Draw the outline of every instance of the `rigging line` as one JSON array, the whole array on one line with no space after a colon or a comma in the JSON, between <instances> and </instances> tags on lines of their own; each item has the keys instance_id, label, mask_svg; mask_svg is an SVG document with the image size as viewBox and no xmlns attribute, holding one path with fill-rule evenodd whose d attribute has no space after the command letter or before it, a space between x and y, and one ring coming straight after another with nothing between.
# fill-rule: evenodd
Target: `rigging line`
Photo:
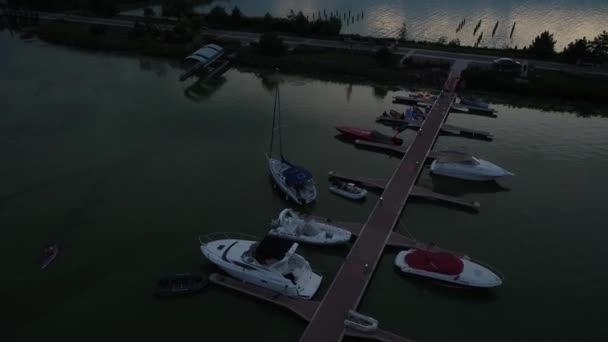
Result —
<instances>
[{"instance_id":1,"label":"rigging line","mask_svg":"<svg viewBox=\"0 0 608 342\"><path fill-rule=\"evenodd\" d=\"M275 90L274 103L273 113L272 124L271 137L270 141L269 152L268 154L269 158L272 158L272 153L274 137L275 125L276 118L277 104L277 97L278 87L276 91Z\"/></svg>"}]
</instances>

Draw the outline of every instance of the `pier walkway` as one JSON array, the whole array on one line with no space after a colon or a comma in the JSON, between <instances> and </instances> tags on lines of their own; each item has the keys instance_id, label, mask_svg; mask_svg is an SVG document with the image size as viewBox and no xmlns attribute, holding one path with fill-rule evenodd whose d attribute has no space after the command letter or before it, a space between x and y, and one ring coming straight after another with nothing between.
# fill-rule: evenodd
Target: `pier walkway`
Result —
<instances>
[{"instance_id":1,"label":"pier walkway","mask_svg":"<svg viewBox=\"0 0 608 342\"><path fill-rule=\"evenodd\" d=\"M460 70L455 70L446 83L445 88L434 104L424 123L420 128L416 138L410 146L386 187L381 198L377 203L360 233L341 268L317 309L301 338L301 342L326 341L340 341L345 334L344 320L349 310L356 310L383 252L423 166L456 97L454 90L460 74Z\"/></svg>"}]
</instances>

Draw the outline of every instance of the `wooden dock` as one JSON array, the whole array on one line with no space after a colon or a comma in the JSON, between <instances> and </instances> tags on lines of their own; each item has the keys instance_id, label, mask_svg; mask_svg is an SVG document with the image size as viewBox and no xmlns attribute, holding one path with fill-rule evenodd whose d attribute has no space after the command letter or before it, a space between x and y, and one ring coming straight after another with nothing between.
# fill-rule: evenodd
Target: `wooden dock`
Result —
<instances>
[{"instance_id":1,"label":"wooden dock","mask_svg":"<svg viewBox=\"0 0 608 342\"><path fill-rule=\"evenodd\" d=\"M489 132L485 131L466 128L454 125L447 124L443 124L441 128L442 132L458 135L489 140L493 139L493 135ZM397 127L401 127L415 129L419 129L422 125L424 121L422 120L400 119L396 119L379 116L376 121L389 126Z\"/></svg>"},{"instance_id":2,"label":"wooden dock","mask_svg":"<svg viewBox=\"0 0 608 342\"><path fill-rule=\"evenodd\" d=\"M493 117L497 117L496 113L497 111L496 109L467 105L459 103L453 103L450 109L451 112L468 114L489 116ZM403 96L393 96L393 103L398 104L415 106L419 107L423 107L432 106L433 102L428 100L416 99Z\"/></svg>"},{"instance_id":3,"label":"wooden dock","mask_svg":"<svg viewBox=\"0 0 608 342\"><path fill-rule=\"evenodd\" d=\"M314 314L300 341L304 342L331 341L339 341L347 334L343 322L349 310L356 310L393 231L407 200L413 189L420 172L456 97L453 91L457 80L452 77L445 83L449 90L442 92L434 104L423 125L419 130L416 138L410 146L386 187L382 195L382 200L377 202L334 280Z\"/></svg>"},{"instance_id":4,"label":"wooden dock","mask_svg":"<svg viewBox=\"0 0 608 342\"><path fill-rule=\"evenodd\" d=\"M294 313L305 321L311 320L320 303L317 301L297 299L284 296L270 290L246 283L236 279L216 273L209 275L209 280L214 284L252 296L265 301L282 307ZM412 340L407 339L387 331L380 329L370 332L361 332L345 327L345 335L385 342L412 342Z\"/></svg>"},{"instance_id":5,"label":"wooden dock","mask_svg":"<svg viewBox=\"0 0 608 342\"><path fill-rule=\"evenodd\" d=\"M414 185L411 191L410 195L414 197L424 198L424 199L444 202L475 210L479 210L481 204L477 201L472 201L448 195L437 193L427 189ZM361 186L378 190L385 190L388 181L380 179L362 177L344 174L337 171L329 171L327 176L354 182L360 184Z\"/></svg>"}]
</instances>

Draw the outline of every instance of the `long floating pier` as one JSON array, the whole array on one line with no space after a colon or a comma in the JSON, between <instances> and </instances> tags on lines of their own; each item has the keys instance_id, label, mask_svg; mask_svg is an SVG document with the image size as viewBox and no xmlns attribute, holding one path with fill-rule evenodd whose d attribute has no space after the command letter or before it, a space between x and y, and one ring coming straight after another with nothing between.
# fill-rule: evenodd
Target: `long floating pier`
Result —
<instances>
[{"instance_id":1,"label":"long floating pier","mask_svg":"<svg viewBox=\"0 0 608 342\"><path fill-rule=\"evenodd\" d=\"M330 341L340 341L346 333L344 324L344 320L349 310L356 310L368 284L381 257L382 252L390 237L429 153L439 133L440 129L447 117L456 97L453 91L459 77L452 76L446 83L445 89L437 99L413 142L408 149L382 194L382 200L378 201L331 285L313 316L300 341L305 342Z\"/></svg>"}]
</instances>

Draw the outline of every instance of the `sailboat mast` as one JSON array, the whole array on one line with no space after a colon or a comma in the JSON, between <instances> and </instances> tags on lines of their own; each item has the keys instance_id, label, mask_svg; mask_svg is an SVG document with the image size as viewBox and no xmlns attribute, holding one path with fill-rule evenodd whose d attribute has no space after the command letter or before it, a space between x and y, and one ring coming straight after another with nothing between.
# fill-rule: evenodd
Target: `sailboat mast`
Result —
<instances>
[{"instance_id":1,"label":"sailboat mast","mask_svg":"<svg viewBox=\"0 0 608 342\"><path fill-rule=\"evenodd\" d=\"M278 130L279 138L279 144L280 154L281 160L284 160L283 154L282 135L281 111L280 106L280 93L278 83L277 86L277 102L278 122L278 126L279 132Z\"/></svg>"}]
</instances>

